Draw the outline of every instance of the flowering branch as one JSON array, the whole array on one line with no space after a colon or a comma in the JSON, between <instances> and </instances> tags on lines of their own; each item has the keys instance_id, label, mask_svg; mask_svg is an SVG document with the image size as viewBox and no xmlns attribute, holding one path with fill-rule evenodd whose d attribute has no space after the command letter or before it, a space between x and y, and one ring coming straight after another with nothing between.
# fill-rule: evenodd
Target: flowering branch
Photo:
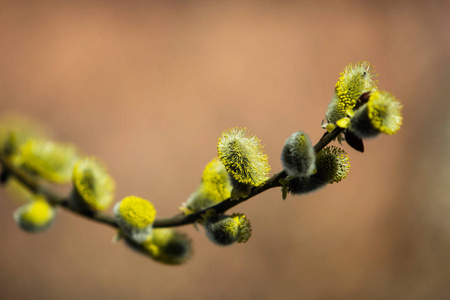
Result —
<instances>
[{"instance_id":1,"label":"flowering branch","mask_svg":"<svg viewBox=\"0 0 450 300\"><path fill-rule=\"evenodd\" d=\"M58 194L49 188L39 184L38 179L29 175L28 173L16 167L6 159L4 155L0 154L0 162L3 167L3 171L8 173L28 188L31 192L45 196L49 203L56 206L60 206L74 213L92 220L115 228L119 227L114 217L100 212L96 212L78 209L70 204L69 199ZM223 213L245 201L272 188L281 186L280 179L285 178L287 175L284 170L275 174L267 180L261 185L253 188L248 196L237 200L232 200L229 198L218 204L196 213L187 215L181 214L168 218L156 219L153 224L154 228L176 227L194 223L202 217L208 209L213 209L218 213ZM336 127L333 131L325 134L317 143L314 147L314 151L317 153L326 146L342 132L342 128Z\"/></svg>"},{"instance_id":2,"label":"flowering branch","mask_svg":"<svg viewBox=\"0 0 450 300\"><path fill-rule=\"evenodd\" d=\"M265 181L262 185L252 188L250 194L246 197L240 198L237 200L232 200L229 198L221 202L216 205L203 210L194 214L184 215L181 214L170 218L160 219L155 220L154 227L170 227L181 226L193 223L202 218L208 209L212 209L219 213L223 213L245 201L272 188L279 187L281 186L280 179L286 178L287 174L283 169ZM331 132L327 132L317 143L314 147L314 151L317 153L321 150L337 137L344 129L337 127Z\"/></svg>"},{"instance_id":3,"label":"flowering branch","mask_svg":"<svg viewBox=\"0 0 450 300\"><path fill-rule=\"evenodd\" d=\"M105 224L113 227L118 228L118 224L112 216L103 213L77 209L76 207L72 206L67 198L58 194L49 188L39 183L38 178L33 177L23 170L14 166L3 154L0 154L0 163L3 168L2 172L8 175L5 176L12 176L31 191L36 194L43 195L52 206L60 206L72 212L97 222Z\"/></svg>"},{"instance_id":4,"label":"flowering branch","mask_svg":"<svg viewBox=\"0 0 450 300\"><path fill-rule=\"evenodd\" d=\"M281 155L283 170L268 178L270 168L267 155L263 151L259 139L247 133L246 129L232 128L223 132L218 142L218 156L208 163L203 172L200 185L180 208L182 213L169 218L155 219L156 211L152 203L136 196L128 196L115 204L113 216L103 213L113 202L115 185L105 168L95 157L81 157L73 146L35 138L26 130L19 130L13 127L2 128L0 122L0 164L2 168L0 175L0 184L5 184L11 177L19 182L33 196L27 204L20 207L14 213L15 220L22 229L29 232L43 231L51 225L55 218L55 207L59 206L83 217L118 229L118 237L122 237L126 244L160 262L168 264L181 264L192 255L191 240L184 234L169 228L192 224L204 226L206 236L214 243L222 246L246 242L251 236L250 222L243 213L224 214L230 209L272 188L281 187L283 200L289 193L294 195L309 193L346 178L350 169L349 158L343 149L327 145L337 138L339 142L344 141L357 151L364 151L363 138L374 137L381 133L392 135L398 131L402 123L401 104L394 96L376 87L370 65L366 62L347 65L335 87L335 92L326 112L326 122L321 126L327 131L313 147L307 133L299 131L293 133L285 142ZM61 196L41 180L59 184L72 183L72 192L67 196Z\"/></svg>"}]
</instances>

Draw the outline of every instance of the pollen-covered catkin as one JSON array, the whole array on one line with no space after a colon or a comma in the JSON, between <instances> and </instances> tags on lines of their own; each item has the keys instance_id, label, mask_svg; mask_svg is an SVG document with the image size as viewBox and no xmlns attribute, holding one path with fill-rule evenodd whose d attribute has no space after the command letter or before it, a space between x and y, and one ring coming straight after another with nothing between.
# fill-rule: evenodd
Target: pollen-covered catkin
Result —
<instances>
[{"instance_id":1,"label":"pollen-covered catkin","mask_svg":"<svg viewBox=\"0 0 450 300\"><path fill-rule=\"evenodd\" d=\"M219 203L231 196L232 185L228 174L222 162L216 157L207 164L203 172L201 183L195 192L191 194L186 202L179 209L186 214L191 214L202 210Z\"/></svg>"},{"instance_id":2,"label":"pollen-covered catkin","mask_svg":"<svg viewBox=\"0 0 450 300\"><path fill-rule=\"evenodd\" d=\"M73 168L78 158L77 150L73 146L40 139L31 139L21 147L17 157L17 161L20 166L34 174L52 182L59 184L63 184L71 181Z\"/></svg>"},{"instance_id":3,"label":"pollen-covered catkin","mask_svg":"<svg viewBox=\"0 0 450 300\"><path fill-rule=\"evenodd\" d=\"M267 156L263 151L259 140L254 136L247 134L246 129L236 128L232 128L222 133L218 143L218 155L221 162L222 162L230 176L233 187L231 198L234 199L247 196L251 187L261 185L268 177L268 173L270 169Z\"/></svg>"},{"instance_id":4,"label":"pollen-covered catkin","mask_svg":"<svg viewBox=\"0 0 450 300\"><path fill-rule=\"evenodd\" d=\"M115 185L114 180L109 175L103 165L94 158L84 158L77 162L73 170L73 184L74 186L71 198L73 205L82 209L87 209L95 211L101 211L106 209L109 207L113 200Z\"/></svg>"},{"instance_id":5,"label":"pollen-covered catkin","mask_svg":"<svg viewBox=\"0 0 450 300\"><path fill-rule=\"evenodd\" d=\"M147 200L134 196L128 196L114 206L114 214L122 233L131 239L138 243L142 243L148 240L153 230L153 223L155 218L156 212L152 204Z\"/></svg>"},{"instance_id":6,"label":"pollen-covered catkin","mask_svg":"<svg viewBox=\"0 0 450 300\"><path fill-rule=\"evenodd\" d=\"M310 174L314 171L316 158L314 150L309 138L303 131L299 131L292 134L286 141L282 151L281 159L283 166L285 170L289 176L298 177L306 176Z\"/></svg>"},{"instance_id":7,"label":"pollen-covered catkin","mask_svg":"<svg viewBox=\"0 0 450 300\"><path fill-rule=\"evenodd\" d=\"M368 138L377 136L379 133L383 133L391 135L397 132L401 127L403 119L401 113L402 105L394 96L387 92L383 91L377 91L370 94L368 102L356 110L350 121L350 125L349 129L356 135L361 138Z\"/></svg>"},{"instance_id":8,"label":"pollen-covered catkin","mask_svg":"<svg viewBox=\"0 0 450 300\"><path fill-rule=\"evenodd\" d=\"M356 105L358 100L361 95L367 92L374 91L377 89L376 82L372 79L377 75L372 73L372 68L369 63L365 61L354 64L349 64L341 74L341 76L335 86L335 92L326 112L326 119L329 124L336 124L337 121L348 116Z\"/></svg>"},{"instance_id":9,"label":"pollen-covered catkin","mask_svg":"<svg viewBox=\"0 0 450 300\"><path fill-rule=\"evenodd\" d=\"M14 214L14 218L17 224L24 230L28 232L39 232L43 231L48 228L53 224L55 217L55 209L41 196L34 196L31 202L18 208Z\"/></svg>"}]
</instances>

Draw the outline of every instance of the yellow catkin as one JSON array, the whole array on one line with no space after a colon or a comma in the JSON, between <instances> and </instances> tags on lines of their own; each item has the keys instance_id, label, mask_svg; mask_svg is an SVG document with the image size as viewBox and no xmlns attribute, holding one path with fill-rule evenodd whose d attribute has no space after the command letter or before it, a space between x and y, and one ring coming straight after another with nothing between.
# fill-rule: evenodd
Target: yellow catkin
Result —
<instances>
[{"instance_id":1,"label":"yellow catkin","mask_svg":"<svg viewBox=\"0 0 450 300\"><path fill-rule=\"evenodd\" d=\"M105 210L112 203L115 186L114 180L108 174L105 167L94 158L85 158L78 161L73 170L73 182L76 189L82 199L91 209L98 210Z\"/></svg>"},{"instance_id":2,"label":"yellow catkin","mask_svg":"<svg viewBox=\"0 0 450 300\"><path fill-rule=\"evenodd\" d=\"M335 92L332 100L328 107L327 114L326 112L328 124L329 123L335 124L339 120L348 116L357 103L357 101L363 93L376 90L376 83L373 79L376 75L372 73L372 68L369 63L365 61L354 64L349 64L340 75L341 75L335 87Z\"/></svg>"},{"instance_id":3,"label":"yellow catkin","mask_svg":"<svg viewBox=\"0 0 450 300\"><path fill-rule=\"evenodd\" d=\"M401 113L402 105L395 97L390 94L386 92L382 91L383 92L376 92L372 93L367 104L368 112L368 116L370 120L373 127L383 133L391 135L397 132L400 128L402 124L403 120Z\"/></svg>"},{"instance_id":4,"label":"yellow catkin","mask_svg":"<svg viewBox=\"0 0 450 300\"><path fill-rule=\"evenodd\" d=\"M316 161L317 175L328 179L330 183L338 182L344 179L348 176L350 165L349 157L345 151L335 146L328 146L321 150L316 156Z\"/></svg>"},{"instance_id":5,"label":"yellow catkin","mask_svg":"<svg viewBox=\"0 0 450 300\"><path fill-rule=\"evenodd\" d=\"M118 210L121 217L125 222L134 227L139 228L144 228L152 224L155 218L156 212L152 204L148 201L138 197L134 196L128 196L121 201L120 205Z\"/></svg>"},{"instance_id":6,"label":"yellow catkin","mask_svg":"<svg viewBox=\"0 0 450 300\"><path fill-rule=\"evenodd\" d=\"M29 204L27 209L22 215L23 220L27 222L32 223L38 226L45 224L53 218L54 213L52 208L47 201L43 200L35 200Z\"/></svg>"},{"instance_id":7,"label":"yellow catkin","mask_svg":"<svg viewBox=\"0 0 450 300\"><path fill-rule=\"evenodd\" d=\"M218 144L218 150L219 158L227 170L237 182L245 184L257 186L264 182L268 177L268 173L270 168L267 155L263 153L261 144L259 139L252 135L248 135L245 128L232 128L222 133L222 135L219 139Z\"/></svg>"},{"instance_id":8,"label":"yellow catkin","mask_svg":"<svg viewBox=\"0 0 450 300\"><path fill-rule=\"evenodd\" d=\"M50 141L32 139L22 146L17 159L24 168L47 180L61 184L69 182L71 180L73 167L78 157L76 149L70 145L57 143Z\"/></svg>"},{"instance_id":9,"label":"yellow catkin","mask_svg":"<svg viewBox=\"0 0 450 300\"><path fill-rule=\"evenodd\" d=\"M217 156L212 161L208 163L203 172L202 179L202 188L204 193L206 197L212 200L212 202L217 203L222 201L230 197L232 187L228 177L228 175L224 166L221 162Z\"/></svg>"}]
</instances>

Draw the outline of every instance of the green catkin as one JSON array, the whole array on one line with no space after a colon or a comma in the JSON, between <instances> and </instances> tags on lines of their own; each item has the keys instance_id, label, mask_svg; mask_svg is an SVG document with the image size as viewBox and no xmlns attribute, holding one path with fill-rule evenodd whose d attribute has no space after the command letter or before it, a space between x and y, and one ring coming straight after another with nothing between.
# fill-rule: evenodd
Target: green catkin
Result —
<instances>
[{"instance_id":1,"label":"green catkin","mask_svg":"<svg viewBox=\"0 0 450 300\"><path fill-rule=\"evenodd\" d=\"M205 228L206 236L213 242L218 245L223 246L227 246L232 244L236 242L244 243L250 238L251 234L251 228L250 221L242 214L234 214L230 216L225 215L213 216L207 219L205 223Z\"/></svg>"},{"instance_id":2,"label":"green catkin","mask_svg":"<svg viewBox=\"0 0 450 300\"><path fill-rule=\"evenodd\" d=\"M316 172L308 176L299 177L291 179L288 184L288 191L293 194L306 194L317 190L330 183L341 181L347 177L350 165L348 156L343 149L333 146L326 147L316 154Z\"/></svg>"},{"instance_id":3,"label":"green catkin","mask_svg":"<svg viewBox=\"0 0 450 300\"><path fill-rule=\"evenodd\" d=\"M285 170L289 176L298 177L309 175L314 171L316 158L314 150L309 138L304 132L299 131L292 134L286 141L282 151L281 158L282 163Z\"/></svg>"}]
</instances>

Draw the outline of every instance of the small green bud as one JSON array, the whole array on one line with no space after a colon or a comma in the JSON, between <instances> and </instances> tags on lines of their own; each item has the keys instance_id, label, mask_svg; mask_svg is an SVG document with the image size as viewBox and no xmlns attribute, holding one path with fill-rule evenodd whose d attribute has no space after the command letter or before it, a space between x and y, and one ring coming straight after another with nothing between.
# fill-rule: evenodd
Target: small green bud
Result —
<instances>
[{"instance_id":1,"label":"small green bud","mask_svg":"<svg viewBox=\"0 0 450 300\"><path fill-rule=\"evenodd\" d=\"M282 151L281 159L283 166L285 170L289 176L299 177L311 174L315 167L315 160L316 158L314 150L309 138L305 133L299 131L292 134L286 141Z\"/></svg>"},{"instance_id":2,"label":"small green bud","mask_svg":"<svg viewBox=\"0 0 450 300\"><path fill-rule=\"evenodd\" d=\"M230 216L225 215L213 216L207 219L205 223L205 227L206 235L210 240L216 244L221 246L225 246L230 245L236 242L243 243L247 242L251 235L251 226L250 222L245 215L241 214L234 214Z\"/></svg>"},{"instance_id":3,"label":"small green bud","mask_svg":"<svg viewBox=\"0 0 450 300\"><path fill-rule=\"evenodd\" d=\"M128 196L114 206L114 214L121 230L124 235L138 243L142 243L148 240L148 239L152 233L154 218L155 220L156 211L150 202L141 198L134 196Z\"/></svg>"}]
</instances>

